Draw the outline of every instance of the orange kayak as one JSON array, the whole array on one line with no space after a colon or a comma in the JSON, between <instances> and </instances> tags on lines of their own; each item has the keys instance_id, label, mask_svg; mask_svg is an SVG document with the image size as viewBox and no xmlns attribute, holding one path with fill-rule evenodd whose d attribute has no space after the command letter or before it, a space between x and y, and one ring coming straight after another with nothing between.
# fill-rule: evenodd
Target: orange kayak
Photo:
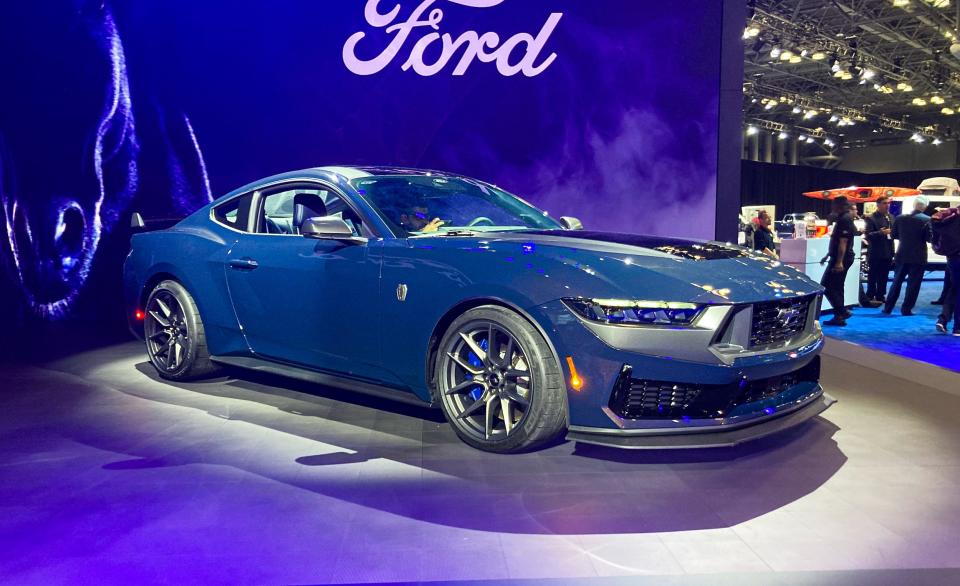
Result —
<instances>
[{"instance_id":1,"label":"orange kayak","mask_svg":"<svg viewBox=\"0 0 960 586\"><path fill-rule=\"evenodd\" d=\"M884 187L850 187L845 188L808 192L803 193L804 196L824 200L831 200L841 196L846 196L851 202L875 202L880 196L894 197L913 196L922 194L920 190L912 188Z\"/></svg>"}]
</instances>

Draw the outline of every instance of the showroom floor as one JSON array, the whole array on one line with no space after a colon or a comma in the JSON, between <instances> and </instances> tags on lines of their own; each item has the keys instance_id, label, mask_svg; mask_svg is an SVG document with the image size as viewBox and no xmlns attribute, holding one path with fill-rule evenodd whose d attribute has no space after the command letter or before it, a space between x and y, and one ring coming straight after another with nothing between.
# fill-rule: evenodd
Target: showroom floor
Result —
<instances>
[{"instance_id":1,"label":"showroom floor","mask_svg":"<svg viewBox=\"0 0 960 586\"><path fill-rule=\"evenodd\" d=\"M240 380L229 378L178 386L159 381L143 359L140 343L133 342L82 353L47 365L5 367L0 417L0 583L133 583L137 582L292 583L558 578L557 583L758 584L780 583L957 583L960 564L960 398L828 357L824 363L825 386L841 401L820 418L781 436L731 450L659 453L626 452L566 443L538 453L498 457L463 446L435 413L277 379ZM674 575L640 581L601 577Z\"/></svg>"},{"instance_id":2,"label":"showroom floor","mask_svg":"<svg viewBox=\"0 0 960 586\"><path fill-rule=\"evenodd\" d=\"M881 309L853 307L853 315L845 328L825 327L825 331L835 338L932 364L960 372L960 339L937 332L934 326L943 307L929 303L939 297L943 286L942 281L931 281L923 283L913 316L901 316L900 305L889 315L882 313ZM831 319L832 314L824 315L823 320ZM900 303L904 300L901 294Z\"/></svg>"}]
</instances>

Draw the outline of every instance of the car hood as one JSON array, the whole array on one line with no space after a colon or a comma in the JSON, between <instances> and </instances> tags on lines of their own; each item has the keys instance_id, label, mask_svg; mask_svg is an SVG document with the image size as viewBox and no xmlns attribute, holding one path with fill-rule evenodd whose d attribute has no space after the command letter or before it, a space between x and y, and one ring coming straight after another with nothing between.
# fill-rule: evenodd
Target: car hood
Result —
<instances>
[{"instance_id":1,"label":"car hood","mask_svg":"<svg viewBox=\"0 0 960 586\"><path fill-rule=\"evenodd\" d=\"M491 234L478 240L481 246L504 255L520 254L518 259L527 269L562 277L565 289L575 296L621 296L646 299L664 299L705 303L747 303L819 293L823 288L800 271L771 258L737 246L723 243L602 232L551 230ZM561 273L549 266L561 263L566 270Z\"/></svg>"}]
</instances>

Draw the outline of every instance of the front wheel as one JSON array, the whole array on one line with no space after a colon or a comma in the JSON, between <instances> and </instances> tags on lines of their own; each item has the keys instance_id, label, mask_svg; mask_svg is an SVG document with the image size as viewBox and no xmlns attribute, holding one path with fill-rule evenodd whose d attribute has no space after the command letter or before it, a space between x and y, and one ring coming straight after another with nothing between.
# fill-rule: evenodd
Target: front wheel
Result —
<instances>
[{"instance_id":1,"label":"front wheel","mask_svg":"<svg viewBox=\"0 0 960 586\"><path fill-rule=\"evenodd\" d=\"M210 358L206 343L204 327L195 302L187 290L177 281L167 280L158 284L151 292L145 305L144 332L148 357L160 376L170 380L189 380L212 374L217 368Z\"/></svg>"},{"instance_id":2,"label":"front wheel","mask_svg":"<svg viewBox=\"0 0 960 586\"><path fill-rule=\"evenodd\" d=\"M505 453L525 451L543 446L555 440L566 428L565 388L562 372L545 339L528 321L514 312L500 306L483 306L469 310L453 322L441 340L435 366L435 383L444 413L458 435L467 444L486 451Z\"/></svg>"}]
</instances>

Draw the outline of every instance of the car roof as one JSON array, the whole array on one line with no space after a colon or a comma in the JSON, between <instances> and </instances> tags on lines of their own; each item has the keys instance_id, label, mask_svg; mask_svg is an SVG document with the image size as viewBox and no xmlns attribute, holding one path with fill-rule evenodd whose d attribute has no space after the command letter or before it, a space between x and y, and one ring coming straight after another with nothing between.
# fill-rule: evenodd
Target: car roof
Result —
<instances>
[{"instance_id":1,"label":"car roof","mask_svg":"<svg viewBox=\"0 0 960 586\"><path fill-rule=\"evenodd\" d=\"M461 175L442 171L396 166L355 166L333 165L327 166L306 168L265 177L238 188L214 200L214 204L241 194L283 181L294 181L298 179L324 179L328 181L339 181L346 183L352 180L367 177L394 175L423 176L432 176L454 178L466 178Z\"/></svg>"},{"instance_id":2,"label":"car roof","mask_svg":"<svg viewBox=\"0 0 960 586\"><path fill-rule=\"evenodd\" d=\"M457 174L436 170L415 168L399 166L325 166L323 167L317 167L316 170L337 174L349 180L365 177L374 176L400 175L419 176L436 176L459 177Z\"/></svg>"}]
</instances>

